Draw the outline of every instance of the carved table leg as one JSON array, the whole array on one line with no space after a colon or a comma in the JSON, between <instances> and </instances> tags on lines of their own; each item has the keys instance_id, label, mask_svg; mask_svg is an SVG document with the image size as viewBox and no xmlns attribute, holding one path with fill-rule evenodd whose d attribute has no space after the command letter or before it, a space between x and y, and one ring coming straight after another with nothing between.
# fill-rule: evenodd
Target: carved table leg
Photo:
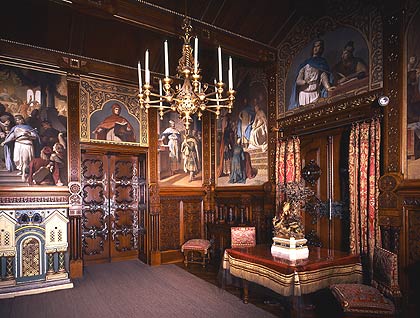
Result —
<instances>
[{"instance_id":1,"label":"carved table leg","mask_svg":"<svg viewBox=\"0 0 420 318\"><path fill-rule=\"evenodd\" d=\"M301 296L291 296L291 317L294 318L300 318L301 316Z\"/></svg>"},{"instance_id":2,"label":"carved table leg","mask_svg":"<svg viewBox=\"0 0 420 318\"><path fill-rule=\"evenodd\" d=\"M243 303L248 304L249 296L248 298L249 294L248 281L244 279L242 279L243 295Z\"/></svg>"}]
</instances>

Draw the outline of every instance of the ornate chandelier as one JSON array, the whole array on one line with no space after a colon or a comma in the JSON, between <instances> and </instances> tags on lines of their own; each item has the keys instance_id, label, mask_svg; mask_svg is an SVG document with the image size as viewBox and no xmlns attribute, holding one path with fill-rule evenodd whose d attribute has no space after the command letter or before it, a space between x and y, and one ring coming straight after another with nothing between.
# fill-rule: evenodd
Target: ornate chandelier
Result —
<instances>
[{"instance_id":1,"label":"ornate chandelier","mask_svg":"<svg viewBox=\"0 0 420 318\"><path fill-rule=\"evenodd\" d=\"M185 33L183 37L182 55L178 62L177 73L181 83L173 86L172 80L169 76L169 68L168 45L167 41L164 42L164 50L165 78L159 80L159 93L152 92L153 88L150 81L149 56L149 50L145 51L145 82L143 86L142 82L141 67L140 61L138 65L139 91L139 99L140 109L144 109L147 113L148 109L152 107L159 110L160 119L163 119L163 115L169 111L174 111L178 112L181 119L184 123L186 130L189 131L189 127L192 120L192 115L197 114L199 121L201 118L202 112L206 110L216 114L216 119L220 114L220 109L225 108L231 113L233 105L235 92L233 88L233 81L232 58L229 56L228 83L228 88L225 95L224 84L222 79L222 69L221 46L218 47L218 81L214 80L214 86L206 83L201 83L201 78L198 57L198 38L195 36L194 49L190 45L192 26L191 28L190 18L185 17L182 28Z\"/></svg>"}]
</instances>

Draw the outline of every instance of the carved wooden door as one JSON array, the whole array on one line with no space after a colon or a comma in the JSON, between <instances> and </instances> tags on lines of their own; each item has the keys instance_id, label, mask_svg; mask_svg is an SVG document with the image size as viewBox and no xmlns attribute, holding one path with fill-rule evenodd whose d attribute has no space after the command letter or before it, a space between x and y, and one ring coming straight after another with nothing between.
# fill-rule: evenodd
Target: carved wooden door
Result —
<instances>
[{"instance_id":1,"label":"carved wooden door","mask_svg":"<svg viewBox=\"0 0 420 318\"><path fill-rule=\"evenodd\" d=\"M342 129L337 129L321 133L308 135L301 137L301 153L303 170L312 171L317 171L316 178L311 180L304 176L306 180L306 186L310 187L314 192L319 201L316 202L312 199L304 215L305 231L305 235L311 245L316 245L339 250L348 250L348 239L349 233L348 218L348 144L346 136Z\"/></svg>"},{"instance_id":2,"label":"carved wooden door","mask_svg":"<svg viewBox=\"0 0 420 318\"><path fill-rule=\"evenodd\" d=\"M121 259L128 259L137 258L139 253L139 232L142 228L139 224L139 216L145 207L144 159L132 155L83 153L81 175L83 194L82 227L82 245L85 264L100 262L106 262Z\"/></svg>"}]
</instances>

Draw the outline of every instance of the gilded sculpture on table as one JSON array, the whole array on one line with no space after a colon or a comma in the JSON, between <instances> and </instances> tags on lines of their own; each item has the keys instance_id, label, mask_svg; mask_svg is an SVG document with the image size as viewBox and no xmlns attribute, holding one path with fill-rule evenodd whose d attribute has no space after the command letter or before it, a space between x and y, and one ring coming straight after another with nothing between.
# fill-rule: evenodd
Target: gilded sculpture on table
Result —
<instances>
[{"instance_id":1,"label":"gilded sculpture on table","mask_svg":"<svg viewBox=\"0 0 420 318\"><path fill-rule=\"evenodd\" d=\"M306 187L305 188L304 182L290 182L279 188L284 193L285 199L281 205L281 211L273 219L273 244L271 249L272 255L292 260L307 258L309 254L309 251L306 245L307 240L305 239L304 230L301 220L301 211L305 205L305 202L307 198L313 195L313 191Z\"/></svg>"},{"instance_id":2,"label":"gilded sculpture on table","mask_svg":"<svg viewBox=\"0 0 420 318\"><path fill-rule=\"evenodd\" d=\"M303 239L304 237L303 227L300 219L299 212L292 208L290 203L286 201L283 204L282 211L278 218L277 214L273 219L274 236L281 238L288 239L293 236L296 239Z\"/></svg>"}]
</instances>

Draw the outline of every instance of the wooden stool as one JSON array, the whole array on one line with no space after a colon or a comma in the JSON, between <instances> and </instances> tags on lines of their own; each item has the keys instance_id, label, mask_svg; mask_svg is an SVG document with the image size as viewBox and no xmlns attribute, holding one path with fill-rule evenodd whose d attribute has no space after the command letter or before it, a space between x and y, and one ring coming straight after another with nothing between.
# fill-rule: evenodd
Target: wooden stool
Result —
<instances>
[{"instance_id":1,"label":"wooden stool","mask_svg":"<svg viewBox=\"0 0 420 318\"><path fill-rule=\"evenodd\" d=\"M204 267L206 266L206 262L210 260L210 256L208 251L211 246L210 240L200 239L191 239L186 242L182 245L181 250L184 254L184 262L185 266L188 266L188 263L196 263L200 264ZM195 258L194 251L200 254L200 258Z\"/></svg>"}]
</instances>

